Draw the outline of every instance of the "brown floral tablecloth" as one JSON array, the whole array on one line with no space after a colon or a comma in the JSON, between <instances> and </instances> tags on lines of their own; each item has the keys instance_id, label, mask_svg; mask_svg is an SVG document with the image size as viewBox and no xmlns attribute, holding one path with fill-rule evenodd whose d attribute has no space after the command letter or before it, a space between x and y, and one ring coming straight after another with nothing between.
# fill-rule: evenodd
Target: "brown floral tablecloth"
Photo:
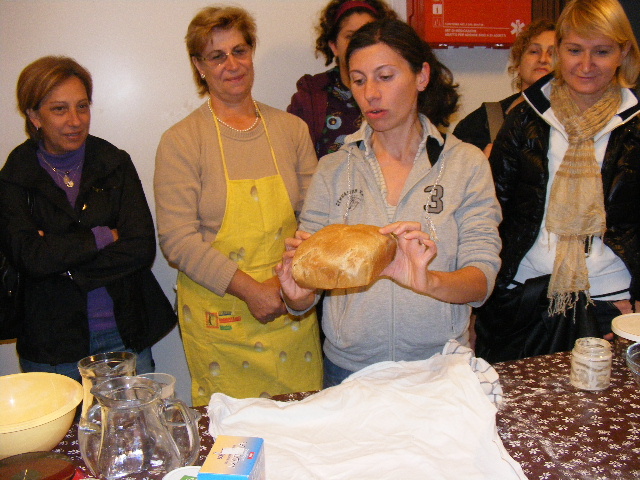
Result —
<instances>
[{"instance_id":1,"label":"brown floral tablecloth","mask_svg":"<svg viewBox=\"0 0 640 480\"><path fill-rule=\"evenodd\" d=\"M499 373L504 392L504 402L498 413L497 426L505 447L514 459L520 463L526 475L531 479L564 479L579 480L640 479L640 388L633 380L622 358L614 357L610 388L600 392L586 392L578 389L569 384L570 352L555 354L493 365Z\"/></svg>"},{"instance_id":2,"label":"brown floral tablecloth","mask_svg":"<svg viewBox=\"0 0 640 480\"><path fill-rule=\"evenodd\" d=\"M611 387L601 392L588 392L579 390L569 384L570 353L566 352L493 365L499 373L504 392L504 402L497 414L497 427L505 447L512 457L519 462L529 479L557 480L562 479L581 480L640 479L640 390L631 377L622 359L614 357ZM90 475L82 461L77 442L77 426L73 425L67 435L54 451L67 455L78 467L78 478ZM197 407L203 415L199 423L201 442L200 456L195 464L202 465L214 442L208 431L209 422L204 407ZM306 393L279 396L278 400L298 400L305 397ZM137 480L156 480L160 478L141 475L129 478Z\"/></svg>"}]
</instances>

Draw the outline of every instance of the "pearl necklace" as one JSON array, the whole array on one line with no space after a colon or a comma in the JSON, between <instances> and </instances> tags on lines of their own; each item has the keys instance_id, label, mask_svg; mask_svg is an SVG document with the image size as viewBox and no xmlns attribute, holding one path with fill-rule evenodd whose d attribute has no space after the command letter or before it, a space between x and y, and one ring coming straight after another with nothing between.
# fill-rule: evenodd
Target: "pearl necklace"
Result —
<instances>
[{"instance_id":1,"label":"pearl necklace","mask_svg":"<svg viewBox=\"0 0 640 480\"><path fill-rule=\"evenodd\" d=\"M76 166L71 169L63 172L65 173L60 173L58 169L52 166L44 157L44 155L38 154L39 158L55 173L60 177L67 188L72 188L75 186L75 182L68 176L72 171L76 170L81 166L83 162L81 160Z\"/></svg>"},{"instance_id":2,"label":"pearl necklace","mask_svg":"<svg viewBox=\"0 0 640 480\"><path fill-rule=\"evenodd\" d=\"M216 118L219 122L228 128L237 132L247 132L253 129L257 124L260 118L259 110L254 100L255 113L256 118L252 125L245 129L239 129L232 126L228 124L218 117L214 112L211 105L211 101L209 98L208 105L211 112Z\"/></svg>"}]
</instances>

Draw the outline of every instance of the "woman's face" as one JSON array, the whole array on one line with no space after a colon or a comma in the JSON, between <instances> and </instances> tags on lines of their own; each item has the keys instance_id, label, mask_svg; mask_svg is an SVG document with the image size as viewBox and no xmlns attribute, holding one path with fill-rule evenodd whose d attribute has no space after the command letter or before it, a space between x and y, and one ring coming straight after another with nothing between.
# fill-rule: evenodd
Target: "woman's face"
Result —
<instances>
[{"instance_id":1,"label":"woman's face","mask_svg":"<svg viewBox=\"0 0 640 480\"><path fill-rule=\"evenodd\" d=\"M568 86L572 97L578 106L584 111L599 100L616 76L617 70L628 52L628 48L624 49L611 38L599 34L586 38L569 31L558 47L558 68L561 76Z\"/></svg>"},{"instance_id":2,"label":"woman's face","mask_svg":"<svg viewBox=\"0 0 640 480\"><path fill-rule=\"evenodd\" d=\"M338 60L338 65L342 73L347 71L345 56L347 48L350 40L354 33L361 27L366 24L373 22L376 19L368 13L360 12L355 12L341 20L340 30L339 31L335 41L329 42L329 45L334 55Z\"/></svg>"},{"instance_id":3,"label":"woman's face","mask_svg":"<svg viewBox=\"0 0 640 480\"><path fill-rule=\"evenodd\" d=\"M555 33L552 31L545 31L532 38L529 45L522 55L518 70L522 83L522 90L527 88L539 79L552 71L552 60L555 38Z\"/></svg>"},{"instance_id":4,"label":"woman's face","mask_svg":"<svg viewBox=\"0 0 640 480\"><path fill-rule=\"evenodd\" d=\"M350 70L351 90L366 120L376 132L387 132L406 125L412 125L417 117L417 99L419 92L424 90L427 86L430 72L429 65L425 63L421 71L417 74L413 72L409 63L399 54L386 44L379 43L354 51L350 59Z\"/></svg>"},{"instance_id":5,"label":"woman's face","mask_svg":"<svg viewBox=\"0 0 640 480\"><path fill-rule=\"evenodd\" d=\"M40 129L46 151L53 154L62 154L76 150L82 146L89 134L90 120L90 104L85 86L78 77L72 76L53 89L42 101L38 110L28 110L30 120L36 128Z\"/></svg>"},{"instance_id":6,"label":"woman's face","mask_svg":"<svg viewBox=\"0 0 640 480\"><path fill-rule=\"evenodd\" d=\"M251 94L254 79L253 56L253 50L246 42L241 32L235 28L225 30L214 30L211 34L209 40L201 53L201 58L193 58L194 63L200 74L204 74L210 95L226 103L235 103L244 99Z\"/></svg>"}]
</instances>

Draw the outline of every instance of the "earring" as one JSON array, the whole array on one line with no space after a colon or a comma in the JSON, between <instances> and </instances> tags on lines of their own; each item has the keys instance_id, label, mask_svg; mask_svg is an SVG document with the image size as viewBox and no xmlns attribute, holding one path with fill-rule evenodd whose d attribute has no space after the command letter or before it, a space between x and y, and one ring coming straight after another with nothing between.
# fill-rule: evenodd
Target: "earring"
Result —
<instances>
[{"instance_id":1,"label":"earring","mask_svg":"<svg viewBox=\"0 0 640 480\"><path fill-rule=\"evenodd\" d=\"M200 75L202 79L205 79L206 77L204 73L201 73Z\"/></svg>"}]
</instances>

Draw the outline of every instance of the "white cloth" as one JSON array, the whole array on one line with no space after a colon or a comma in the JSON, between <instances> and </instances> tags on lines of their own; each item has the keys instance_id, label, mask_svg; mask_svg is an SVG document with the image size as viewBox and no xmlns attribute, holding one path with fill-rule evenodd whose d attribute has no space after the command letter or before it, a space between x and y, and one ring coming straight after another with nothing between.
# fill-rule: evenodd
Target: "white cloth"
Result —
<instances>
[{"instance_id":1,"label":"white cloth","mask_svg":"<svg viewBox=\"0 0 640 480\"><path fill-rule=\"evenodd\" d=\"M495 369L484 359L475 357L472 349L464 346L454 340L449 340L445 345L442 353L445 355L459 355L468 363L478 380L483 391L494 406L499 407L503 399L503 392L502 387L499 381L499 376Z\"/></svg>"},{"instance_id":2,"label":"white cloth","mask_svg":"<svg viewBox=\"0 0 640 480\"><path fill-rule=\"evenodd\" d=\"M210 431L215 438L220 434L263 437L265 442L267 480L362 479L444 479L487 480L526 479L519 464L508 455L497 432L495 418L497 409L483 389L469 362L475 360L485 372L494 369L479 359L471 359L464 347L446 344L443 355L438 354L427 360L408 362L381 362L353 374L340 385L326 389L299 402L280 402L264 398L235 399L220 393L213 394L209 405ZM501 397L500 389L490 388L493 400Z\"/></svg>"}]
</instances>

